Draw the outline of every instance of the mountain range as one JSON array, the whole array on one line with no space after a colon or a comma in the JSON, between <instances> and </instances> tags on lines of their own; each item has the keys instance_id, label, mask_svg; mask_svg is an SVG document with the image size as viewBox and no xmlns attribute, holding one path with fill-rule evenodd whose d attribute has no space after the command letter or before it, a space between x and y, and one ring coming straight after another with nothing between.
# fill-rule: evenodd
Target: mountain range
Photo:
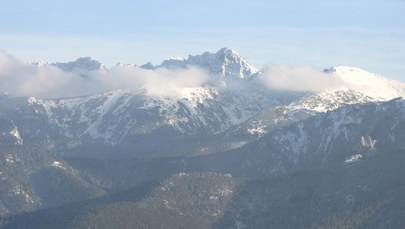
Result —
<instances>
[{"instance_id":1,"label":"mountain range","mask_svg":"<svg viewBox=\"0 0 405 229\"><path fill-rule=\"evenodd\" d=\"M405 84L354 67L338 66L320 71L296 68L291 71L273 66L259 71L233 49L224 48L214 53L206 53L186 58L171 58L156 66L149 64L139 66L121 63L110 69L89 57L66 63L50 63L42 62L30 64L39 69L52 67L76 75L88 81L97 81L93 73L108 74L117 70L149 72L170 72L169 77L196 68L183 81L203 73L205 77L201 84L176 86L175 93L150 93L149 88L116 88L112 90L78 97L60 98L4 96L0 98L0 228L285 228L365 228L401 228L405 226L403 218L405 189L403 176L405 155ZM296 84L302 84L303 90L291 88Z\"/></svg>"}]
</instances>

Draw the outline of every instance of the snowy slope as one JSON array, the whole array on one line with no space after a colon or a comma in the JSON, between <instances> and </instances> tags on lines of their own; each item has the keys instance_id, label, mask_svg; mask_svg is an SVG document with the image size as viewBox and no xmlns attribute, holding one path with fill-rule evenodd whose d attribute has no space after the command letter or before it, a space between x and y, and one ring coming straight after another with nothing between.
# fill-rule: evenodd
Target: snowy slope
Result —
<instances>
[{"instance_id":1,"label":"snowy slope","mask_svg":"<svg viewBox=\"0 0 405 229\"><path fill-rule=\"evenodd\" d=\"M325 70L329 73L340 79L344 82L344 85L338 88L331 90L325 90L317 93L313 93L307 96L302 99L289 105L294 109L306 109L318 112L324 112L335 109L343 105L369 102L386 101L399 97L405 97L405 83L388 79L383 77L366 71L359 68L346 66L338 66Z\"/></svg>"},{"instance_id":2,"label":"snowy slope","mask_svg":"<svg viewBox=\"0 0 405 229\"><path fill-rule=\"evenodd\" d=\"M124 107L131 95L129 90L118 90L92 96L64 99L40 99L32 97L28 98L28 102L32 105L41 105L46 112L50 124L56 127L60 132L60 134L70 138L76 138L81 137L86 134L94 138L99 137L98 127L102 122L105 115L115 106L119 103L119 104ZM120 107L115 107L119 112L122 108ZM110 132L106 132L106 141L108 137L107 137ZM128 126L132 120L128 120ZM125 117L121 117L121 119L125 119Z\"/></svg>"},{"instance_id":3,"label":"snowy slope","mask_svg":"<svg viewBox=\"0 0 405 229\"><path fill-rule=\"evenodd\" d=\"M33 106L41 106L46 112L50 124L60 131L61 135L70 138L90 137L92 139L100 139L109 144L119 144L127 135L136 134L147 134L162 128L170 128L177 132L185 135L212 134L220 133L232 126L247 120L262 109L275 103L275 99L258 98L253 96L248 98L244 95L239 95L231 91L219 91L213 88L183 88L180 97L170 97L148 96L144 94L134 94L129 90L117 90L91 96L57 100L51 99L40 99L32 97L28 98L28 102Z\"/></svg>"},{"instance_id":4,"label":"snowy slope","mask_svg":"<svg viewBox=\"0 0 405 229\"><path fill-rule=\"evenodd\" d=\"M337 75L347 83L350 89L355 90L375 99L380 100L387 100L405 95L405 84L398 81L388 79L382 76L372 73L371 73L359 68L347 66L338 66L330 69L329 71Z\"/></svg>"}]
</instances>

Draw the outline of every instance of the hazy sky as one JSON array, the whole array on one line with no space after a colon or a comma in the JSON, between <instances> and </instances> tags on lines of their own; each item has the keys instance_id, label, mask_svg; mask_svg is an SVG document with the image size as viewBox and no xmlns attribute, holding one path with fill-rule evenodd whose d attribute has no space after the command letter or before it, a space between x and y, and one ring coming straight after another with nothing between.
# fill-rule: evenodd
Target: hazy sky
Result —
<instances>
[{"instance_id":1,"label":"hazy sky","mask_svg":"<svg viewBox=\"0 0 405 229\"><path fill-rule=\"evenodd\" d=\"M83 56L90 56L110 66L119 61L138 64L149 62L157 65L164 59L176 56L185 57L189 54L196 55L206 51L214 52L223 47L230 47L235 49L259 69L266 65L289 64L309 65L321 69L341 64L356 66L388 77L405 81L405 0L298 0L294 1L226 0L184 0L116 1L71 0L67 1L49 0L1 0L0 5L0 49L22 61L44 61L59 62L70 61Z\"/></svg>"}]
</instances>

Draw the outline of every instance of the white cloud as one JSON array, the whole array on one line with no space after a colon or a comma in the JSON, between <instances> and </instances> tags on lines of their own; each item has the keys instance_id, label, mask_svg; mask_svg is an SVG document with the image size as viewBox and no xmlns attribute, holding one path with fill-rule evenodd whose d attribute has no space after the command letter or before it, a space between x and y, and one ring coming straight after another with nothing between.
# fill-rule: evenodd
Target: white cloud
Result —
<instances>
[{"instance_id":1,"label":"white cloud","mask_svg":"<svg viewBox=\"0 0 405 229\"><path fill-rule=\"evenodd\" d=\"M147 94L156 95L171 96L179 94L181 89L187 87L201 87L209 78L208 74L204 71L195 67L190 67L185 69L171 70L164 69L164 68L153 70L138 68L134 68L122 66L117 66L106 72L104 71L95 71L90 75L93 80L98 82L98 84L106 90L118 88L129 88L134 91L145 90Z\"/></svg>"},{"instance_id":2,"label":"white cloud","mask_svg":"<svg viewBox=\"0 0 405 229\"><path fill-rule=\"evenodd\" d=\"M263 81L269 88L282 90L301 91L309 91L313 92L325 90L329 89L333 89L344 86L344 81L332 74L328 74L324 72L317 70L307 66L301 66L291 67L283 65L268 67L267 69L263 74Z\"/></svg>"},{"instance_id":3,"label":"white cloud","mask_svg":"<svg viewBox=\"0 0 405 229\"><path fill-rule=\"evenodd\" d=\"M130 88L135 92L144 91L149 94L153 95L172 96L179 95L182 88L189 87L201 87L209 78L208 74L204 71L200 69L192 67L184 69L174 70L161 69L151 70L121 66L116 66L109 70L102 69L98 70L90 71L88 76L84 77L79 74L69 72L65 72L51 65L38 66L21 62L0 51L0 92L6 92L13 96L34 96L46 98L52 98L71 97L102 92L119 88Z\"/></svg>"},{"instance_id":4,"label":"white cloud","mask_svg":"<svg viewBox=\"0 0 405 229\"><path fill-rule=\"evenodd\" d=\"M34 65L21 62L11 57L4 52L0 52L0 91L5 92L13 96L28 96L51 97L66 97L80 95L84 93L89 83L81 77L75 74L61 71L61 70L51 65L39 66Z\"/></svg>"}]
</instances>

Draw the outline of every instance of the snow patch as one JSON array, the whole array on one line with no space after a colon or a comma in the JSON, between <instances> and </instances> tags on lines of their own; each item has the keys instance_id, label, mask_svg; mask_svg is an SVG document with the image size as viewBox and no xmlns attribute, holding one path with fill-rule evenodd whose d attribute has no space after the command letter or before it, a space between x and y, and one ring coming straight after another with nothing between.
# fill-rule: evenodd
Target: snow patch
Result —
<instances>
[{"instance_id":1,"label":"snow patch","mask_svg":"<svg viewBox=\"0 0 405 229\"><path fill-rule=\"evenodd\" d=\"M350 165L355 163L362 159L363 159L363 155L361 154L357 154L353 155L345 159L345 165Z\"/></svg>"},{"instance_id":2,"label":"snow patch","mask_svg":"<svg viewBox=\"0 0 405 229\"><path fill-rule=\"evenodd\" d=\"M182 172L178 174L179 177L186 176L190 175L189 174Z\"/></svg>"},{"instance_id":3,"label":"snow patch","mask_svg":"<svg viewBox=\"0 0 405 229\"><path fill-rule=\"evenodd\" d=\"M13 130L9 132L9 134L15 137L17 141L15 144L21 145L23 144L23 140L20 135L18 131L18 128L16 127L15 126Z\"/></svg>"},{"instance_id":4,"label":"snow patch","mask_svg":"<svg viewBox=\"0 0 405 229\"><path fill-rule=\"evenodd\" d=\"M265 131L266 125L262 124L261 120L257 120L259 121L253 121L251 124L251 128L248 128L247 131L252 135L256 135L260 137L267 133L266 129Z\"/></svg>"},{"instance_id":5,"label":"snow patch","mask_svg":"<svg viewBox=\"0 0 405 229\"><path fill-rule=\"evenodd\" d=\"M26 201L26 202L33 203L34 203L34 200L29 193L24 190L22 185L16 185L9 191L8 195L11 196L16 196L20 195L23 196Z\"/></svg>"},{"instance_id":6,"label":"snow patch","mask_svg":"<svg viewBox=\"0 0 405 229\"><path fill-rule=\"evenodd\" d=\"M376 139L372 140L373 139L369 136L366 137L362 136L361 139L361 143L363 147L370 148L371 150L375 150L375 148L377 141Z\"/></svg>"},{"instance_id":7,"label":"snow patch","mask_svg":"<svg viewBox=\"0 0 405 229\"><path fill-rule=\"evenodd\" d=\"M51 165L53 167L62 168L60 169L66 170L66 169L65 165L64 167L62 163L58 161L54 161Z\"/></svg>"},{"instance_id":8,"label":"snow patch","mask_svg":"<svg viewBox=\"0 0 405 229\"><path fill-rule=\"evenodd\" d=\"M20 160L16 155L10 154L6 154L5 157L5 161L8 163L12 163L19 162Z\"/></svg>"}]
</instances>

